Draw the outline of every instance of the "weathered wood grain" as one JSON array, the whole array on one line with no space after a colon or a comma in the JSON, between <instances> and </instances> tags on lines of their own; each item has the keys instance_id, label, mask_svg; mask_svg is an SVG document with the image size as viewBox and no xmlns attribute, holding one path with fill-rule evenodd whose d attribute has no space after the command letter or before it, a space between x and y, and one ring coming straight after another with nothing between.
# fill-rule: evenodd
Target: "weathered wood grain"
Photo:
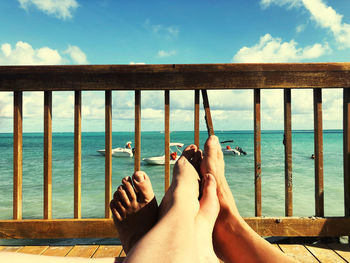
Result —
<instances>
[{"instance_id":1,"label":"weathered wood grain","mask_svg":"<svg viewBox=\"0 0 350 263\"><path fill-rule=\"evenodd\" d=\"M37 239L40 238L117 238L118 234L113 223L113 219L67 219L41 220L0 220L0 238L4 239L23 238ZM349 235L350 231L350 218L345 217L315 218L282 217L277 218L254 217L252 218L244 218L247 223L261 236L338 236Z\"/></svg>"},{"instance_id":2,"label":"weathered wood grain","mask_svg":"<svg viewBox=\"0 0 350 263\"><path fill-rule=\"evenodd\" d=\"M315 263L319 262L305 247L304 245L294 244L279 244L279 246L284 253L300 262L310 263L315 262Z\"/></svg>"},{"instance_id":3,"label":"weathered wood grain","mask_svg":"<svg viewBox=\"0 0 350 263\"><path fill-rule=\"evenodd\" d=\"M44 191L44 207L43 211L44 219L52 219L52 91L45 91L44 94L44 150L43 148L44 154L44 187L43 185Z\"/></svg>"},{"instance_id":4,"label":"weathered wood grain","mask_svg":"<svg viewBox=\"0 0 350 263\"><path fill-rule=\"evenodd\" d=\"M170 185L170 157L169 159L170 154L170 150L169 146L170 142L170 95L168 90L166 90L164 94L164 100L165 104L164 113L164 133L165 139L164 144L165 150L164 148L165 156L165 175L164 186L165 192L167 191Z\"/></svg>"},{"instance_id":5,"label":"weathered wood grain","mask_svg":"<svg viewBox=\"0 0 350 263\"><path fill-rule=\"evenodd\" d=\"M23 129L22 125L23 125L22 115L23 95L21 91L15 91L14 94L14 108L13 106L14 111L13 120L14 124L13 133L13 138L14 142L13 143L13 219L22 219L22 183L23 161Z\"/></svg>"},{"instance_id":6,"label":"weathered wood grain","mask_svg":"<svg viewBox=\"0 0 350 263\"><path fill-rule=\"evenodd\" d=\"M105 218L110 218L111 216L111 212L109 206L109 204L112 198L112 91L105 91Z\"/></svg>"},{"instance_id":7,"label":"weathered wood grain","mask_svg":"<svg viewBox=\"0 0 350 263\"><path fill-rule=\"evenodd\" d=\"M81 91L75 91L74 117L74 218L81 219Z\"/></svg>"},{"instance_id":8,"label":"weathered wood grain","mask_svg":"<svg viewBox=\"0 0 350 263\"><path fill-rule=\"evenodd\" d=\"M292 175L292 124L291 101L291 89L284 89L284 138L285 162L285 216L293 216L293 194L292 190L293 186Z\"/></svg>"},{"instance_id":9,"label":"weathered wood grain","mask_svg":"<svg viewBox=\"0 0 350 263\"><path fill-rule=\"evenodd\" d=\"M316 216L324 216L324 193L323 170L323 136L322 113L322 89L314 89L313 95L314 99L314 139L315 161L315 212Z\"/></svg>"},{"instance_id":10,"label":"weathered wood grain","mask_svg":"<svg viewBox=\"0 0 350 263\"><path fill-rule=\"evenodd\" d=\"M343 89L343 158L344 180L344 206L345 216L350 216L350 89Z\"/></svg>"},{"instance_id":11,"label":"weathered wood grain","mask_svg":"<svg viewBox=\"0 0 350 263\"><path fill-rule=\"evenodd\" d=\"M327 263L340 262L342 263L347 262L343 259L337 254L332 250L328 248L325 244L317 244L315 245L306 245L306 248L320 261L318 262Z\"/></svg>"},{"instance_id":12,"label":"weathered wood grain","mask_svg":"<svg viewBox=\"0 0 350 263\"><path fill-rule=\"evenodd\" d=\"M255 171L254 175L255 193L255 216L261 216L262 214L262 210L261 187L261 122L260 99L260 89L256 89L255 91L254 89L254 161Z\"/></svg>"},{"instance_id":13,"label":"weathered wood grain","mask_svg":"<svg viewBox=\"0 0 350 263\"><path fill-rule=\"evenodd\" d=\"M199 90L195 90L194 93L194 144L198 147L200 147L199 143L200 139L200 132L199 128L200 120L199 121L200 115L200 107L199 105L200 101L200 97Z\"/></svg>"},{"instance_id":14,"label":"weathered wood grain","mask_svg":"<svg viewBox=\"0 0 350 263\"><path fill-rule=\"evenodd\" d=\"M139 171L140 169L141 155L141 91L136 89L135 94L135 144L134 163L134 171Z\"/></svg>"},{"instance_id":15,"label":"weathered wood grain","mask_svg":"<svg viewBox=\"0 0 350 263\"><path fill-rule=\"evenodd\" d=\"M223 89L280 88L350 88L350 63L271 63L263 64L247 63L249 64L240 63L236 64L182 64L160 65L82 65L50 66L0 66L0 91L10 91L21 90L25 91L54 90L132 90L181 89Z\"/></svg>"}]
</instances>

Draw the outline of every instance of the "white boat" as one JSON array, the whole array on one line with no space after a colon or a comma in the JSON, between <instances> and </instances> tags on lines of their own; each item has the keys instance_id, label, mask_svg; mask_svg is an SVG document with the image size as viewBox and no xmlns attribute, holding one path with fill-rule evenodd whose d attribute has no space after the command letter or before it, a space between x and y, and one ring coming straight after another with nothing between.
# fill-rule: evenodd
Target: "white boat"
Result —
<instances>
[{"instance_id":1,"label":"white boat","mask_svg":"<svg viewBox=\"0 0 350 263\"><path fill-rule=\"evenodd\" d=\"M180 143L171 143L169 144L170 148L170 154L169 158L170 160L170 164L175 164L178 159L179 159L181 154L182 154L181 150L179 148L183 147L184 144ZM153 165L164 165L165 163L165 155L161 155L163 156L157 156L145 158L141 159L144 161L148 164Z\"/></svg>"},{"instance_id":2,"label":"white boat","mask_svg":"<svg viewBox=\"0 0 350 263\"><path fill-rule=\"evenodd\" d=\"M232 147L228 145L224 148L222 148L223 154L226 155L240 155L241 153L237 150L233 148L230 148Z\"/></svg>"},{"instance_id":3,"label":"white boat","mask_svg":"<svg viewBox=\"0 0 350 263\"><path fill-rule=\"evenodd\" d=\"M127 141L123 149L122 147L114 148L112 150L112 156L115 157L133 157L133 149L131 147L132 142L131 141ZM97 150L97 152L101 154L101 155L105 155L105 149Z\"/></svg>"},{"instance_id":4,"label":"white boat","mask_svg":"<svg viewBox=\"0 0 350 263\"><path fill-rule=\"evenodd\" d=\"M242 155L240 154L246 155L247 153L241 148L237 146L234 148L229 145L226 145L226 146L222 148L223 154L226 155ZM233 140L229 140L221 142L221 144L233 143Z\"/></svg>"}]
</instances>

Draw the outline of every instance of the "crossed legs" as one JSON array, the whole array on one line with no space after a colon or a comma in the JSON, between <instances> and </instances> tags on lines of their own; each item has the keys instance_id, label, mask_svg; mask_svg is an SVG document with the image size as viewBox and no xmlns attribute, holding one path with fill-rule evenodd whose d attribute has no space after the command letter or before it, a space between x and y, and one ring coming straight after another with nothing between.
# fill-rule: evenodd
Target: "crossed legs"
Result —
<instances>
[{"instance_id":1,"label":"crossed legs","mask_svg":"<svg viewBox=\"0 0 350 263\"><path fill-rule=\"evenodd\" d=\"M138 235L143 231L139 232L130 229L135 226L142 224L144 217L138 217L139 223L131 226L129 218L134 221L143 209L148 209L150 203L141 199L135 203L139 195L143 196L142 192L153 193L148 177L144 173L140 172L135 173L133 178L142 173L145 178L145 187L141 189L134 179L134 188L130 183L128 178L124 179L122 187L119 187L111 203L111 208L113 212L113 216L123 244L126 244L127 257L124 262L219 262L213 250L212 239L213 228L219 211L219 205L216 193L216 184L214 176L210 174L205 174L202 178L202 198L198 201L199 193L199 176L195 168L194 161L201 156L196 147L192 145L186 148L183 154L174 166L173 179L170 187L166 193L160 205L158 213L153 211L152 218L157 218L159 216L157 223L150 227L145 235ZM130 231L132 238L128 238L127 231ZM148 200L152 198L151 194Z\"/></svg>"},{"instance_id":2,"label":"crossed legs","mask_svg":"<svg viewBox=\"0 0 350 263\"><path fill-rule=\"evenodd\" d=\"M206 140L204 158L195 145L188 146L174 167L173 178L170 188L166 193L157 212L155 208L151 214L152 222L140 232L148 232L144 235L135 234L132 243L125 233L130 232L132 237L135 231L130 231L130 225L123 228L123 220L128 220L128 212L124 213L124 218L118 218L118 211L131 211L138 212L138 208L133 210L127 205L138 199L143 190L151 194L149 199L154 195L148 177L144 174L148 186L140 190L137 185L126 187L123 179L124 194L115 196L111 206L115 220L123 245L126 244L127 257L125 262L218 262L218 258L226 262L293 262L290 258L271 245L248 226L238 212L233 196L225 178L223 154L217 136L211 136ZM144 201L141 205L133 207L147 207L148 201ZM137 225L142 224L143 219L139 217ZM197 170L202 175L201 182ZM154 218L159 218L156 224ZM200 191L202 195L198 201Z\"/></svg>"}]
</instances>

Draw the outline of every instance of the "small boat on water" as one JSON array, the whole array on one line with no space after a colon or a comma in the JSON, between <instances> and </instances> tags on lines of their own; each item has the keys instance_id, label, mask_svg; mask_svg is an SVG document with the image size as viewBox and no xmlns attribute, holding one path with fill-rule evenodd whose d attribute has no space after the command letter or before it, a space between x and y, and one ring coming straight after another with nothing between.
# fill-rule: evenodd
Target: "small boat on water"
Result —
<instances>
[{"instance_id":1,"label":"small boat on water","mask_svg":"<svg viewBox=\"0 0 350 263\"><path fill-rule=\"evenodd\" d=\"M133 150L131 146L132 142L131 141L127 141L123 149L122 147L114 148L112 150L112 156L115 157L133 157ZM105 149L97 150L97 152L101 154L101 155L105 155Z\"/></svg>"},{"instance_id":2,"label":"small boat on water","mask_svg":"<svg viewBox=\"0 0 350 263\"><path fill-rule=\"evenodd\" d=\"M179 148L183 147L184 144L180 143L171 143L169 144L170 150L170 157L169 155L170 160L170 164L175 164L175 162L179 159L181 154L182 154L181 150ZM144 161L148 164L153 165L164 165L165 163L165 155L161 155L163 156L157 156L145 158L141 159Z\"/></svg>"},{"instance_id":3,"label":"small boat on water","mask_svg":"<svg viewBox=\"0 0 350 263\"><path fill-rule=\"evenodd\" d=\"M241 147L237 146L234 149L233 146L227 145L226 146L222 148L223 154L226 155L245 155L247 154ZM219 142L222 144L233 143L233 140L226 140L228 141Z\"/></svg>"}]
</instances>

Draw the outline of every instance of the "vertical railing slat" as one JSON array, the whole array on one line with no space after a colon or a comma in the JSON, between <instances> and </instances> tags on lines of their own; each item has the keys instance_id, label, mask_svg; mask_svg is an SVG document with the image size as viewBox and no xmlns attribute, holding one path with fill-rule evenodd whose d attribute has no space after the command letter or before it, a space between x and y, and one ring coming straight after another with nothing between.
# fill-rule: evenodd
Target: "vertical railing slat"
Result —
<instances>
[{"instance_id":1,"label":"vertical railing slat","mask_svg":"<svg viewBox=\"0 0 350 263\"><path fill-rule=\"evenodd\" d=\"M112 197L112 91L110 90L106 90L105 93L105 218L110 218L111 216L111 212L109 208L109 204Z\"/></svg>"},{"instance_id":2,"label":"vertical railing slat","mask_svg":"<svg viewBox=\"0 0 350 263\"><path fill-rule=\"evenodd\" d=\"M255 175L254 179L255 185L255 216L260 216L262 215L261 192L261 123L260 100L260 89L254 89L254 151L255 171Z\"/></svg>"},{"instance_id":3,"label":"vertical railing slat","mask_svg":"<svg viewBox=\"0 0 350 263\"><path fill-rule=\"evenodd\" d=\"M195 95L194 101L195 105L194 110L194 143L197 147L201 147L199 145L200 137L199 132L199 128L200 108L200 104L199 106L200 101L200 97L199 90L195 90L195 92L194 97Z\"/></svg>"},{"instance_id":4,"label":"vertical railing slat","mask_svg":"<svg viewBox=\"0 0 350 263\"><path fill-rule=\"evenodd\" d=\"M343 92L343 150L344 152L343 156L344 174L344 208L345 216L350 216L350 89L344 87Z\"/></svg>"},{"instance_id":5,"label":"vertical railing slat","mask_svg":"<svg viewBox=\"0 0 350 263\"><path fill-rule=\"evenodd\" d=\"M285 216L293 216L292 191L292 134L291 111L291 89L284 89L284 141L283 139L285 150Z\"/></svg>"},{"instance_id":6,"label":"vertical railing slat","mask_svg":"<svg viewBox=\"0 0 350 263\"><path fill-rule=\"evenodd\" d=\"M141 91L139 90L135 90L135 145L134 164L134 171L138 171L140 170L141 142Z\"/></svg>"},{"instance_id":7,"label":"vertical railing slat","mask_svg":"<svg viewBox=\"0 0 350 263\"><path fill-rule=\"evenodd\" d=\"M204 110L205 110L205 116L208 133L209 137L211 135L215 135L214 131L213 126L211 115L210 107L207 92L207 90L202 90L202 94Z\"/></svg>"},{"instance_id":8,"label":"vertical railing slat","mask_svg":"<svg viewBox=\"0 0 350 263\"><path fill-rule=\"evenodd\" d=\"M52 91L44 91L44 219L52 219Z\"/></svg>"},{"instance_id":9,"label":"vertical railing slat","mask_svg":"<svg viewBox=\"0 0 350 263\"><path fill-rule=\"evenodd\" d=\"M316 216L320 216L320 217L324 216L324 197L323 174L323 138L322 115L322 91L319 87L313 90L314 104L314 138L315 160L315 210Z\"/></svg>"},{"instance_id":10,"label":"vertical railing slat","mask_svg":"<svg viewBox=\"0 0 350 263\"><path fill-rule=\"evenodd\" d=\"M81 91L75 91L74 117L74 218L79 219L81 218Z\"/></svg>"},{"instance_id":11,"label":"vertical railing slat","mask_svg":"<svg viewBox=\"0 0 350 263\"><path fill-rule=\"evenodd\" d=\"M170 153L170 147L169 149L170 141L170 94L169 90L165 90L165 117L164 115L165 121L165 133L164 131L165 139L165 193L168 189L170 184L170 157L169 159Z\"/></svg>"},{"instance_id":12,"label":"vertical railing slat","mask_svg":"<svg viewBox=\"0 0 350 263\"><path fill-rule=\"evenodd\" d=\"M22 164L23 158L22 138L23 134L22 123L22 115L23 95L22 91L15 91L14 94L14 128L13 132L14 136L13 155L13 164L14 168L13 173L13 219L17 220L18 219L22 219L22 174L23 168Z\"/></svg>"}]
</instances>

